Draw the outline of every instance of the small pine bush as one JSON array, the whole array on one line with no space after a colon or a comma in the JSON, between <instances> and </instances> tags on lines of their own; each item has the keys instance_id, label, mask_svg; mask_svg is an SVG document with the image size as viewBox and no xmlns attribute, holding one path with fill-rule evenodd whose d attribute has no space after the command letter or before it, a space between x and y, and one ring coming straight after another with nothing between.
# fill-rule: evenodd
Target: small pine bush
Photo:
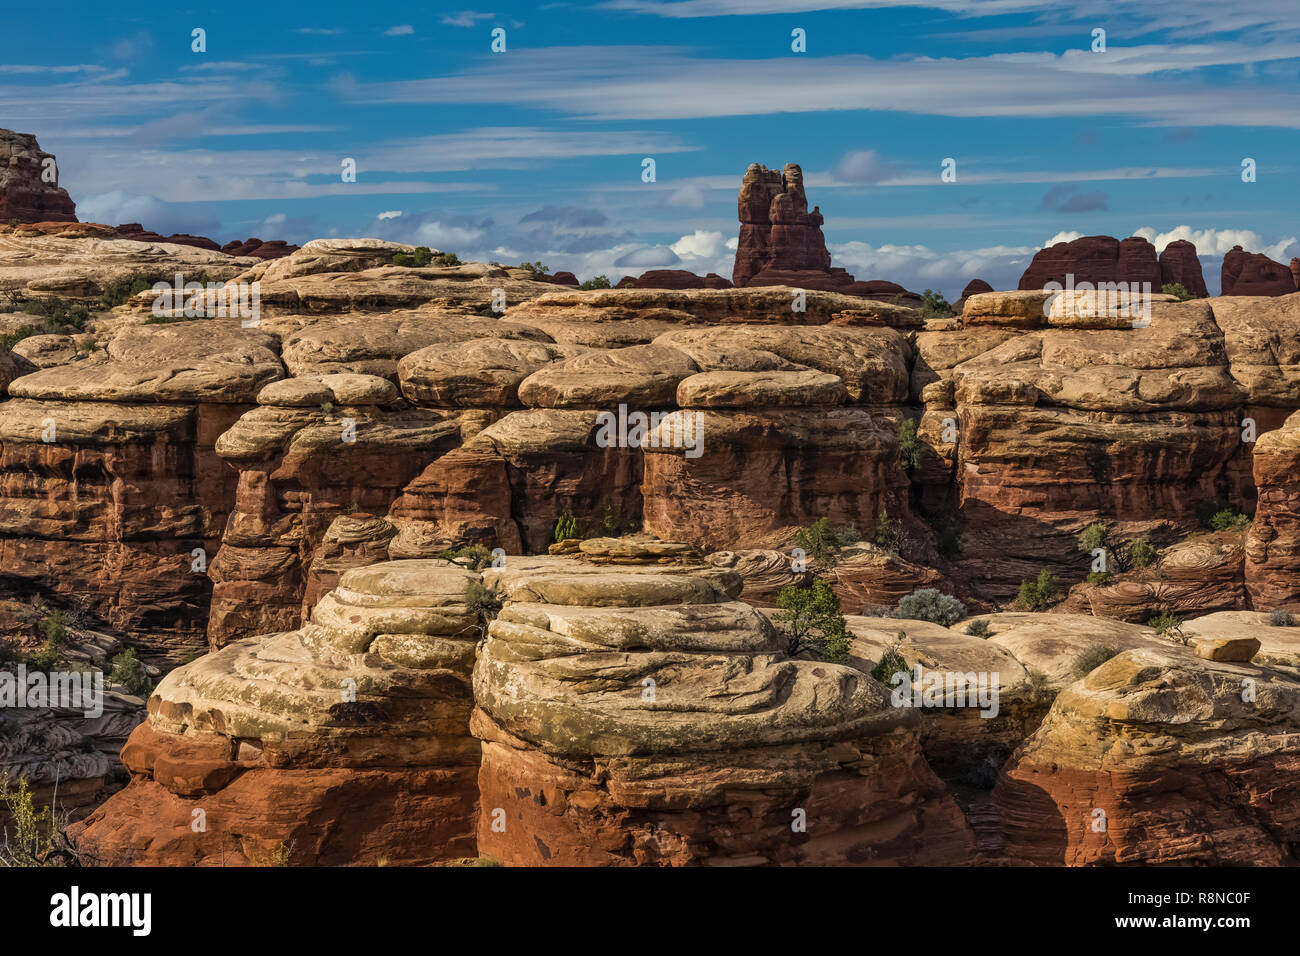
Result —
<instances>
[{"instance_id":1,"label":"small pine bush","mask_svg":"<svg viewBox=\"0 0 1300 956\"><path fill-rule=\"evenodd\" d=\"M553 536L556 544L566 540L579 537L578 525L572 514L566 511L557 519Z\"/></svg>"},{"instance_id":2,"label":"small pine bush","mask_svg":"<svg viewBox=\"0 0 1300 956\"><path fill-rule=\"evenodd\" d=\"M1034 611L1045 611L1060 600L1060 590L1056 578L1046 569L1042 569L1035 581L1023 580L1020 586L1016 602L1020 607Z\"/></svg>"},{"instance_id":3,"label":"small pine bush","mask_svg":"<svg viewBox=\"0 0 1300 956\"><path fill-rule=\"evenodd\" d=\"M910 473L916 470L920 466L921 443L918 437L916 419L906 418L899 423L897 435L899 444L898 453L898 460L904 469Z\"/></svg>"},{"instance_id":4,"label":"small pine bush","mask_svg":"<svg viewBox=\"0 0 1300 956\"><path fill-rule=\"evenodd\" d=\"M1144 537L1133 540L1129 547L1129 564L1136 569L1142 569L1150 566L1155 563L1158 557L1158 550Z\"/></svg>"}]
</instances>

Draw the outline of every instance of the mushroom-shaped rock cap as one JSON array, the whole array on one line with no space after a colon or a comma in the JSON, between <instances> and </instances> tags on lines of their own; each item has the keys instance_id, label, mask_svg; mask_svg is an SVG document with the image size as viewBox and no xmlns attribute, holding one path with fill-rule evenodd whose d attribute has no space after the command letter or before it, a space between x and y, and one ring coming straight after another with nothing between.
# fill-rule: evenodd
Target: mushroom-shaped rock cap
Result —
<instances>
[{"instance_id":1,"label":"mushroom-shaped rock cap","mask_svg":"<svg viewBox=\"0 0 1300 956\"><path fill-rule=\"evenodd\" d=\"M33 373L11 383L9 394L25 398L122 402L187 402L250 403L263 385L285 374L274 349L275 339L261 330L240 328L238 320L206 319L168 324L132 326L116 332L107 345L108 361L57 366Z\"/></svg>"},{"instance_id":2,"label":"mushroom-shaped rock cap","mask_svg":"<svg viewBox=\"0 0 1300 956\"><path fill-rule=\"evenodd\" d=\"M705 372L685 378L677 388L677 404L683 408L761 408L779 406L841 405L848 401L848 392L839 376L812 370L799 371L765 371L757 372L723 371Z\"/></svg>"},{"instance_id":3,"label":"mushroom-shaped rock cap","mask_svg":"<svg viewBox=\"0 0 1300 956\"><path fill-rule=\"evenodd\" d=\"M734 601L660 606L559 607L540 602L508 605L491 626L474 673L475 694L479 707L506 730L547 752L579 758L701 752L731 752L760 747L873 735L916 723L916 715L906 709L889 707L886 690L867 675L845 666L789 660L783 655L783 641L768 621L752 607ZM647 679L654 685L654 694L644 693ZM668 580L675 575L646 576Z\"/></svg>"},{"instance_id":4,"label":"mushroom-shaped rock cap","mask_svg":"<svg viewBox=\"0 0 1300 956\"><path fill-rule=\"evenodd\" d=\"M462 342L431 345L405 356L397 366L403 394L412 401L440 407L504 408L519 406L518 387L529 375L563 357L567 350L553 344L526 340L485 337Z\"/></svg>"},{"instance_id":5,"label":"mushroom-shaped rock cap","mask_svg":"<svg viewBox=\"0 0 1300 956\"><path fill-rule=\"evenodd\" d=\"M387 379L374 375L350 373L337 373L325 375L308 375L274 382L263 388L257 397L259 404L269 406L296 407L314 407L329 402L341 405L390 405L399 398L398 389Z\"/></svg>"},{"instance_id":6,"label":"mushroom-shaped rock cap","mask_svg":"<svg viewBox=\"0 0 1300 956\"><path fill-rule=\"evenodd\" d=\"M519 387L519 399L530 407L561 408L571 407L606 408L624 403L633 408L655 408L673 405L678 382L699 370L696 364L684 354L674 348L653 344L612 350L587 352L543 368L527 377Z\"/></svg>"}]
</instances>

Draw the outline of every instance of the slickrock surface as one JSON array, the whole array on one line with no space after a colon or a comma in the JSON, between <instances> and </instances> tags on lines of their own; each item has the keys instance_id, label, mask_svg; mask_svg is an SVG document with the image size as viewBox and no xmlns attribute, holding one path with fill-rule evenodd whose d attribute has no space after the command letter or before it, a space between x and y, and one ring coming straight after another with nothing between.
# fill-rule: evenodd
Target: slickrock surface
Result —
<instances>
[{"instance_id":1,"label":"slickrock surface","mask_svg":"<svg viewBox=\"0 0 1300 956\"><path fill-rule=\"evenodd\" d=\"M401 310L377 314L352 314L325 318L311 323L283 337L283 360L292 375L351 373L382 376L396 381L399 376L399 361L430 345L462 343L483 337L549 342L546 333L516 323L449 309L430 308L419 310Z\"/></svg>"},{"instance_id":2,"label":"slickrock surface","mask_svg":"<svg viewBox=\"0 0 1300 956\"><path fill-rule=\"evenodd\" d=\"M128 775L117 756L130 733L145 718L145 701L110 683L111 658L122 649L120 641L112 635L82 628L74 623L69 627L56 673L74 667L103 678L98 708L93 700L81 699L84 706L58 706L78 702L44 699L49 706L25 706L33 701L25 695L0 709L0 777L6 777L11 789L17 788L19 778L27 778L35 808L54 806L71 820L81 819L127 783ZM31 689L33 671L45 675L44 688L50 688L50 671L28 662L22 671L14 661L0 665L3 681L16 683L21 674ZM0 600L0 613L10 622L17 602ZM12 827L7 809L0 808L0 827ZM16 643L11 634L9 642L0 642L0 648L11 651ZM80 686L95 694L89 682Z\"/></svg>"},{"instance_id":3,"label":"slickrock surface","mask_svg":"<svg viewBox=\"0 0 1300 956\"><path fill-rule=\"evenodd\" d=\"M53 166L54 156L41 150L34 135L18 133L7 129L0 129L0 223L16 219L22 222L40 222L47 221L76 222L75 205L65 189L57 185L57 167Z\"/></svg>"},{"instance_id":4,"label":"slickrock surface","mask_svg":"<svg viewBox=\"0 0 1300 956\"><path fill-rule=\"evenodd\" d=\"M149 698L149 721L133 733L122 754L133 781L74 830L79 848L103 864L241 865L278 859L323 865L419 864L475 856L477 744L469 735L470 677L479 633L476 614L465 604L465 587L478 576L441 561L398 561L346 572L339 586L314 609L311 622L300 629L235 643L170 673ZM197 810L203 810L204 829L194 826Z\"/></svg>"},{"instance_id":5,"label":"slickrock surface","mask_svg":"<svg viewBox=\"0 0 1300 956\"><path fill-rule=\"evenodd\" d=\"M1288 668L1293 675L1300 676L1300 627L1295 624L1280 626L1273 623L1268 612L1246 611L1227 611L1206 615L1187 622L1183 627L1183 631L1193 643L1202 640L1254 640L1258 646L1251 659L1254 664L1274 668ZM1293 620L1300 622L1300 616L1293 616Z\"/></svg>"},{"instance_id":6,"label":"slickrock surface","mask_svg":"<svg viewBox=\"0 0 1300 956\"><path fill-rule=\"evenodd\" d=\"M111 229L103 233L114 238L102 238L87 224L71 223L51 230L42 226L0 227L0 290L19 290L39 299L42 295L83 296L98 295L110 282L146 274L154 281L174 282L174 275L181 272L185 282L198 281L202 274L212 281L229 281L258 260L237 258L205 249L162 242L138 242L116 238ZM154 295L145 293L150 302Z\"/></svg>"},{"instance_id":7,"label":"slickrock surface","mask_svg":"<svg viewBox=\"0 0 1300 956\"><path fill-rule=\"evenodd\" d=\"M509 865L728 865L770 863L956 863L966 857L971 839L959 812L920 755L916 714L889 708L883 687L852 668L787 659L765 618L698 577L669 573L568 575L505 570L496 575L509 600L490 630L475 668L474 732L481 740L479 852Z\"/></svg>"},{"instance_id":8,"label":"slickrock surface","mask_svg":"<svg viewBox=\"0 0 1300 956\"><path fill-rule=\"evenodd\" d=\"M1300 680L1255 664L1208 661L1171 650L1143 649L1125 650L1061 692L1038 730L1014 755L994 792L1002 817L1007 858L1013 862L1063 865L1132 864L1227 865L1284 865L1294 863L1292 850L1300 833L1300 808L1287 782L1300 770L1300 734L1296 734Z\"/></svg>"},{"instance_id":9,"label":"slickrock surface","mask_svg":"<svg viewBox=\"0 0 1300 956\"><path fill-rule=\"evenodd\" d=\"M346 313L434 307L471 313L477 309L491 315L498 289L504 297L496 304L503 308L554 290L555 284L538 280L521 268L476 263L448 266L403 267L391 265L393 254L412 252L413 246L373 239L317 239L285 257L259 262L238 277L244 282L260 281L262 303L273 311L288 314Z\"/></svg>"}]
</instances>

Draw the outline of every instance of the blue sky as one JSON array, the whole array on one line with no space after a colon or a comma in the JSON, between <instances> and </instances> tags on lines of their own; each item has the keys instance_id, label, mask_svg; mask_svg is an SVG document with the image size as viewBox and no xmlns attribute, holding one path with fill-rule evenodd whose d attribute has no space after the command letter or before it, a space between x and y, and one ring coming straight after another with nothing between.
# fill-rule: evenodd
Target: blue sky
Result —
<instances>
[{"instance_id":1,"label":"blue sky","mask_svg":"<svg viewBox=\"0 0 1300 956\"><path fill-rule=\"evenodd\" d=\"M1213 292L1223 252L1236 243L1284 261L1300 253L1295 181L1300 147L1300 6L1297 0L929 0L925 3L882 0L607 0L569 3L448 5L323 2L153 9L154 4L77 2L25 7L0 43L0 125L32 133L59 158L61 178L87 219L232 239L375 235L504 262L540 259L553 269L616 277L664 266L730 275L739 180L749 162L802 164L811 203L821 206L834 262L863 279L886 279L955 296L972 276L1011 288L1035 249L1054 239L1091 234L1196 240ZM657 182L642 183L642 158L655 158ZM791 52L791 30L806 31L807 53ZM207 52L191 52L191 30L205 29ZM357 161L356 183L339 178L343 158ZM1241 162L1256 160L1257 182L1242 183ZM945 158L956 159L956 183L939 179ZM495 28L506 30L506 52L490 51ZM1105 29L1106 52L1091 51L1095 29Z\"/></svg>"}]
</instances>

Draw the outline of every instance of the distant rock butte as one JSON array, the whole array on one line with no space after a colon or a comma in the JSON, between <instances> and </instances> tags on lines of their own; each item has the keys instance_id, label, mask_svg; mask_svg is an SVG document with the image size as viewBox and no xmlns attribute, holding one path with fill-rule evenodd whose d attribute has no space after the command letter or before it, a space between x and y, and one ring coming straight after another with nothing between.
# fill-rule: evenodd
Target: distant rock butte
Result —
<instances>
[{"instance_id":1,"label":"distant rock butte","mask_svg":"<svg viewBox=\"0 0 1300 956\"><path fill-rule=\"evenodd\" d=\"M1297 291L1296 259L1290 267L1275 261L1263 254L1244 252L1241 246L1235 246L1225 256L1222 267L1221 280L1221 295L1264 296L1286 295Z\"/></svg>"},{"instance_id":2,"label":"distant rock butte","mask_svg":"<svg viewBox=\"0 0 1300 956\"><path fill-rule=\"evenodd\" d=\"M920 304L920 297L894 283L878 280L859 282L843 268L833 267L821 228L824 218L816 206L809 212L800 165L790 163L778 171L752 163L744 175L738 197L738 217L741 224L733 272L734 286L779 286L837 292L880 300L900 299L907 304Z\"/></svg>"},{"instance_id":3,"label":"distant rock butte","mask_svg":"<svg viewBox=\"0 0 1300 956\"><path fill-rule=\"evenodd\" d=\"M1089 236L1055 244L1037 252L1017 285L1020 290L1043 289L1048 283L1071 284L1067 277L1072 276L1072 284L1108 282L1150 283L1152 291L1159 292L1162 282L1161 268L1154 246L1144 238L1134 236L1121 241L1109 236Z\"/></svg>"},{"instance_id":4,"label":"distant rock butte","mask_svg":"<svg viewBox=\"0 0 1300 956\"><path fill-rule=\"evenodd\" d=\"M0 128L0 224L16 219L20 222L54 221L61 222L76 222L75 204L65 189L57 185L57 167L54 156L41 150L34 135L19 133Z\"/></svg>"}]
</instances>

